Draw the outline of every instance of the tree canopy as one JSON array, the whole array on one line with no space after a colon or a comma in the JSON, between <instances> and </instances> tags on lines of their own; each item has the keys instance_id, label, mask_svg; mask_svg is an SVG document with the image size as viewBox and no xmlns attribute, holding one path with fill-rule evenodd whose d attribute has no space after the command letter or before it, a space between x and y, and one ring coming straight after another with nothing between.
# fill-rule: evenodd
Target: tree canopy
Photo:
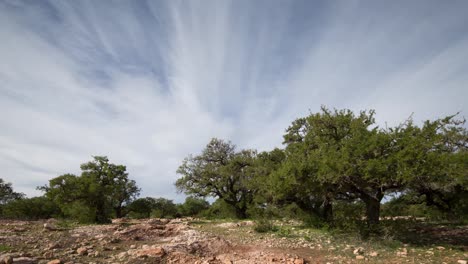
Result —
<instances>
[{"instance_id":1,"label":"tree canopy","mask_svg":"<svg viewBox=\"0 0 468 264\"><path fill-rule=\"evenodd\" d=\"M13 189L11 183L9 183L5 182L1 177L0 179L0 205L8 203L10 201L19 199L25 196L24 195L24 194L16 192Z\"/></svg>"},{"instance_id":2,"label":"tree canopy","mask_svg":"<svg viewBox=\"0 0 468 264\"><path fill-rule=\"evenodd\" d=\"M119 217L123 217L123 206L133 200L138 195L140 190L136 185L135 181L128 178L128 174L124 165L117 165L110 163L107 157L95 156L93 160L81 165L82 172L80 176L69 174L65 174L50 180L49 185L39 188L45 191L45 195L57 203L67 215L77 215L87 218L82 221L108 222L112 216Z\"/></svg>"},{"instance_id":3,"label":"tree canopy","mask_svg":"<svg viewBox=\"0 0 468 264\"><path fill-rule=\"evenodd\" d=\"M294 120L287 129L284 138L285 150L276 149L259 153L252 150L237 151L232 143L213 138L199 156L190 156L184 160L177 172L183 176L175 183L178 189L188 194L217 197L236 209L238 217L245 217L248 206L261 208L267 205L282 206L294 203L304 211L332 224L334 220L333 204L363 202L368 226L377 225L379 221L382 200L386 195L397 194L411 195L425 199L427 205L436 207L449 213L456 208L460 211L467 207L468 151L468 134L463 120L457 120L456 115L425 122L419 127L410 118L395 127L379 127L375 121L375 111L362 111L356 114L346 109L341 110L322 107L320 112Z\"/></svg>"},{"instance_id":4,"label":"tree canopy","mask_svg":"<svg viewBox=\"0 0 468 264\"><path fill-rule=\"evenodd\" d=\"M235 209L236 213L239 218L246 218L248 206L253 200L257 188L253 185L254 175L252 168L256 155L256 151L247 150L236 151L236 147L232 143L214 138L207 145L200 155L194 156L190 156L184 160L182 164L176 172L183 176L177 180L176 185L179 191L183 191L187 194L203 197L210 196L220 198Z\"/></svg>"}]
</instances>

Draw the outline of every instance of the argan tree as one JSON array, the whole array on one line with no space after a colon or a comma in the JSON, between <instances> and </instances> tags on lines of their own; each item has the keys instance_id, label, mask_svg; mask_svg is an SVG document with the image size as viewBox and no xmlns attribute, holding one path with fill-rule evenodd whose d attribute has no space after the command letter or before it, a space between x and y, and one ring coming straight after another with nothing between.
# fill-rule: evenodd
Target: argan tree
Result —
<instances>
[{"instance_id":1,"label":"argan tree","mask_svg":"<svg viewBox=\"0 0 468 264\"><path fill-rule=\"evenodd\" d=\"M407 184L406 195L418 196L424 200L426 205L434 207L448 216L453 217L458 214L462 214L467 215L468 207L468 132L464 125L466 120L458 120L455 115L432 121L427 121L420 127L416 126L410 119L400 132L401 136L401 149L398 154L399 173L401 174Z\"/></svg>"},{"instance_id":2,"label":"argan tree","mask_svg":"<svg viewBox=\"0 0 468 264\"><path fill-rule=\"evenodd\" d=\"M107 157L95 156L93 160L81 165L82 174L78 176L71 174L67 174L51 179L48 186L38 188L46 192L45 195L56 202L62 209L65 214L83 217L83 213L88 216L85 221L92 221L100 223L108 222L112 216L119 217L123 217L123 206L133 200L139 193L139 189L136 185L135 181L128 179L128 174L124 165L118 165L110 163Z\"/></svg>"},{"instance_id":3,"label":"argan tree","mask_svg":"<svg viewBox=\"0 0 468 264\"><path fill-rule=\"evenodd\" d=\"M393 134L376 126L373 111L362 111L356 116L351 110L332 110L322 107L322 111L297 120L289 127L285 136L286 151L288 158L285 164L287 168L284 177L293 177L288 181L293 183L293 191L302 197L296 197L299 205L306 206L305 202L309 202L309 208L317 213L321 213L324 219L331 220L333 200L340 199L351 201L359 199L365 203L367 220L369 225L379 223L380 203L385 194L397 191L403 186L402 179L398 177L395 159L396 141Z\"/></svg>"},{"instance_id":4,"label":"argan tree","mask_svg":"<svg viewBox=\"0 0 468 264\"><path fill-rule=\"evenodd\" d=\"M0 205L8 203L10 201L19 199L24 197L24 194L16 192L13 189L11 183L9 183L5 182L1 177L0 180Z\"/></svg>"},{"instance_id":5,"label":"argan tree","mask_svg":"<svg viewBox=\"0 0 468 264\"><path fill-rule=\"evenodd\" d=\"M207 145L200 155L194 156L190 156L184 160L182 164L176 172L182 176L176 182L176 186L179 191L183 191L188 194L200 197L217 197L223 200L235 209L237 217L242 218L247 218L247 210L252 201L257 188L253 183L254 174L252 170L252 167L256 153L250 150L242 150L237 152L234 145L228 142L214 138Z\"/></svg>"}]
</instances>

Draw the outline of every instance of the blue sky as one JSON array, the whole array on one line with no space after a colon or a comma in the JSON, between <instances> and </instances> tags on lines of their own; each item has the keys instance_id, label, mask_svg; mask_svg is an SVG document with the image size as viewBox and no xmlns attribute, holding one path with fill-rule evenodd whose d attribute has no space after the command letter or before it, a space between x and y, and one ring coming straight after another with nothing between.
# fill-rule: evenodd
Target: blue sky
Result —
<instances>
[{"instance_id":1,"label":"blue sky","mask_svg":"<svg viewBox=\"0 0 468 264\"><path fill-rule=\"evenodd\" d=\"M273 1L195 1L9 1L1 0L0 8L0 164L3 179L13 183L14 188L31 196L40 194L34 187L46 184L49 179L67 172L78 173L80 164L91 159L91 155L107 155L113 162L127 165L130 175L142 188L142 196L162 196L179 201L184 197L176 194L173 184L177 177L175 171L185 156L198 153L212 137L229 139L242 148L270 149L281 146L283 132L294 119L318 111L321 105L357 110L376 109L379 124L396 125L412 114L416 121L436 118L461 111L461 116L468 116L468 1Z\"/></svg>"}]
</instances>

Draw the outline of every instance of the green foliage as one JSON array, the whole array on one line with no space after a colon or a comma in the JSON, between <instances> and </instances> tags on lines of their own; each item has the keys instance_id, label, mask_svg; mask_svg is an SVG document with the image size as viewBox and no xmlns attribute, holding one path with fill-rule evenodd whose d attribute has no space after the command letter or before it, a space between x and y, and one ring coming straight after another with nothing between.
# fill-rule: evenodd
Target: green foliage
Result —
<instances>
[{"instance_id":1,"label":"green foliage","mask_svg":"<svg viewBox=\"0 0 468 264\"><path fill-rule=\"evenodd\" d=\"M393 149L394 139L390 132L374 126L374 111L365 112L355 115L349 110L337 110L331 111L322 106L322 112L298 119L289 127L285 136L286 152L288 157L279 176L293 178L288 181L287 195L299 205L327 221L332 223L332 204L334 200L342 199L352 201L359 198L367 204L367 217L370 224L378 222L379 204L385 193L394 191L401 187L401 180L395 176L395 164L393 164Z\"/></svg>"},{"instance_id":2,"label":"green foliage","mask_svg":"<svg viewBox=\"0 0 468 264\"><path fill-rule=\"evenodd\" d=\"M178 168L177 173L183 176L176 181L176 186L179 191L183 191L187 194L203 197L209 196L218 197L234 208L238 218L246 218L248 206L252 203L258 185L254 184L254 172L252 169L256 152L249 150L242 150L236 153L235 146L228 142L213 138L199 156L190 156L183 161L182 165Z\"/></svg>"},{"instance_id":3,"label":"green foliage","mask_svg":"<svg viewBox=\"0 0 468 264\"><path fill-rule=\"evenodd\" d=\"M201 216L204 217L211 219L232 219L236 218L236 212L234 208L223 200L221 199L217 199L210 207L209 209L202 212Z\"/></svg>"},{"instance_id":4,"label":"green foliage","mask_svg":"<svg viewBox=\"0 0 468 264\"><path fill-rule=\"evenodd\" d=\"M255 221L255 223L254 230L259 233L273 232L278 230L277 227L275 227L272 221L268 219L264 218L262 218L260 219Z\"/></svg>"},{"instance_id":5,"label":"green foliage","mask_svg":"<svg viewBox=\"0 0 468 264\"><path fill-rule=\"evenodd\" d=\"M455 120L453 116L424 123L423 127L418 127L410 120L394 128L380 128L375 125L374 111L363 111L356 115L349 110L330 110L322 106L322 111L294 121L284 136L286 159L278 169L270 173L268 187L272 189L274 200L279 205L294 202L304 210L321 218L325 221L334 225L336 221L347 222L339 219L333 209L336 202L342 200L352 204L359 199L364 203L368 226L378 224L381 200L386 195L407 190L411 190L424 196L428 205L435 206L440 210L445 210L453 215L466 209L464 199L467 193L468 163L468 134L462 126L463 122Z\"/></svg>"},{"instance_id":6,"label":"green foliage","mask_svg":"<svg viewBox=\"0 0 468 264\"><path fill-rule=\"evenodd\" d=\"M275 231L276 231L278 236L283 237L291 237L293 234L292 230L290 226L281 226L277 227Z\"/></svg>"},{"instance_id":7,"label":"green foliage","mask_svg":"<svg viewBox=\"0 0 468 264\"><path fill-rule=\"evenodd\" d=\"M447 216L454 218L466 217L466 213L468 197L468 131L463 126L465 120L456 120L454 115L442 119L438 119L434 121L426 121L422 127L415 126L410 119L404 130L400 131L404 140L402 145L402 149L399 153L399 161L400 171L405 179L408 190L411 191L413 196L418 196L424 199L427 206L436 208Z\"/></svg>"},{"instance_id":8,"label":"green foliage","mask_svg":"<svg viewBox=\"0 0 468 264\"><path fill-rule=\"evenodd\" d=\"M20 219L33 220L44 219L61 216L61 211L57 204L56 204L51 200L46 197L34 197L32 198L25 198L21 199L13 200L6 204L3 208L3 216L6 218Z\"/></svg>"},{"instance_id":9,"label":"green foliage","mask_svg":"<svg viewBox=\"0 0 468 264\"><path fill-rule=\"evenodd\" d=\"M45 195L59 205L66 216L78 219L81 222L95 222L102 223L109 222L111 217L122 217L124 213L124 209L125 205L132 201L139 193L139 189L136 185L135 181L128 179L128 174L125 166L112 164L106 157L95 156L93 161L88 162L81 165L82 174L78 176L69 173L50 180L48 186L38 188L46 192Z\"/></svg>"},{"instance_id":10,"label":"green foliage","mask_svg":"<svg viewBox=\"0 0 468 264\"><path fill-rule=\"evenodd\" d=\"M356 231L366 227L366 225L363 225L362 217L365 215L365 204L360 201L349 202L345 201L338 201L334 203L334 218L333 227L342 231Z\"/></svg>"},{"instance_id":11,"label":"green foliage","mask_svg":"<svg viewBox=\"0 0 468 264\"><path fill-rule=\"evenodd\" d=\"M258 219L291 217L302 219L307 225L317 227L332 227L342 230L360 230L363 235L379 232L379 223L382 199L386 196L400 193L411 194L412 203L390 203L384 206L384 216L393 213L442 219L467 219L468 209L468 132L463 125L465 120L456 120L454 116L425 122L419 127L410 119L395 127L380 128L376 125L373 110L360 112L356 114L349 110L332 110L322 107L320 112L293 121L286 131L284 138L285 150L275 149L269 152L242 151L236 152L232 143L213 139L200 155L187 157L177 172L183 176L175 183L178 189L197 196L212 196L220 198L204 215L211 217L227 217L232 209L240 217L252 216ZM361 220L366 216L366 224Z\"/></svg>"},{"instance_id":12,"label":"green foliage","mask_svg":"<svg viewBox=\"0 0 468 264\"><path fill-rule=\"evenodd\" d=\"M97 212L95 207L87 205L86 201L77 200L61 206L61 208L65 216L65 217L77 220L79 223L88 224L92 223L97 222L98 217L96 216ZM109 208L105 208L106 212L100 212L109 216L111 212Z\"/></svg>"},{"instance_id":13,"label":"green foliage","mask_svg":"<svg viewBox=\"0 0 468 264\"><path fill-rule=\"evenodd\" d=\"M437 209L439 207L432 205L433 206L428 205L425 196L413 191L411 191L392 199L382 206L382 216L390 217L401 216L423 217L429 220L439 221L444 220L459 220L463 221L468 219L468 199L465 193L459 193L457 196L458 200L452 203L453 208L450 208L450 211Z\"/></svg>"},{"instance_id":14,"label":"green foliage","mask_svg":"<svg viewBox=\"0 0 468 264\"><path fill-rule=\"evenodd\" d=\"M0 244L0 252L4 252L8 251L12 249L12 247L4 244Z\"/></svg>"},{"instance_id":15,"label":"green foliage","mask_svg":"<svg viewBox=\"0 0 468 264\"><path fill-rule=\"evenodd\" d=\"M4 212L3 212L5 205L6 204L12 201L14 201L20 199L24 197L24 194L15 192L13 190L11 183L6 183L1 177L0 180L0 217L4 216Z\"/></svg>"},{"instance_id":16,"label":"green foliage","mask_svg":"<svg viewBox=\"0 0 468 264\"><path fill-rule=\"evenodd\" d=\"M24 197L24 194L15 192L13 190L11 183L9 183L5 182L1 177L0 180L0 206L9 202L10 201L22 198Z\"/></svg>"},{"instance_id":17,"label":"green foliage","mask_svg":"<svg viewBox=\"0 0 468 264\"><path fill-rule=\"evenodd\" d=\"M164 198L160 198L144 197L146 198L141 198L134 201L128 205L127 209L129 217L134 218L147 218L151 217L156 218L172 218L180 216L177 206L173 201Z\"/></svg>"},{"instance_id":18,"label":"green foliage","mask_svg":"<svg viewBox=\"0 0 468 264\"><path fill-rule=\"evenodd\" d=\"M79 224L79 223L73 220L65 219L61 219L55 224L61 229L71 229L78 226Z\"/></svg>"},{"instance_id":19,"label":"green foliage","mask_svg":"<svg viewBox=\"0 0 468 264\"><path fill-rule=\"evenodd\" d=\"M152 210L155 208L155 203L154 198L148 197L144 197L146 198L141 198L137 199L132 202L127 206L128 216L132 218L140 219L143 218L149 218Z\"/></svg>"},{"instance_id":20,"label":"green foliage","mask_svg":"<svg viewBox=\"0 0 468 264\"><path fill-rule=\"evenodd\" d=\"M182 216L196 216L200 214L204 211L208 209L209 209L210 205L209 204L206 200L200 198L192 197L187 197L184 203L179 206L178 211Z\"/></svg>"},{"instance_id":21,"label":"green foliage","mask_svg":"<svg viewBox=\"0 0 468 264\"><path fill-rule=\"evenodd\" d=\"M170 218L179 217L177 207L172 200L170 200L163 198L156 198L158 199L154 199L154 205L150 216L156 218Z\"/></svg>"}]
</instances>

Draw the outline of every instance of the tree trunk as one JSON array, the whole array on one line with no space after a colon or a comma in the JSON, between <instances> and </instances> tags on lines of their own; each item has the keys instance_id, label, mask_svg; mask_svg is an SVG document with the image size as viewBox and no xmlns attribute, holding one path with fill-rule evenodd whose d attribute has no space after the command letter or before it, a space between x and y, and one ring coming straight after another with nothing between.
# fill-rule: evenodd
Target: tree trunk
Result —
<instances>
[{"instance_id":1,"label":"tree trunk","mask_svg":"<svg viewBox=\"0 0 468 264\"><path fill-rule=\"evenodd\" d=\"M242 219L246 219L247 217L247 212L245 211L247 211L245 207L241 207L235 206L235 210L237 218Z\"/></svg>"},{"instance_id":2,"label":"tree trunk","mask_svg":"<svg viewBox=\"0 0 468 264\"><path fill-rule=\"evenodd\" d=\"M117 218L121 218L123 217L122 210L122 206L119 206L115 207L114 211L115 210L116 219Z\"/></svg>"},{"instance_id":3,"label":"tree trunk","mask_svg":"<svg viewBox=\"0 0 468 264\"><path fill-rule=\"evenodd\" d=\"M333 225L333 206L331 201L327 198L324 202L323 207L323 219L328 223L332 225Z\"/></svg>"},{"instance_id":4,"label":"tree trunk","mask_svg":"<svg viewBox=\"0 0 468 264\"><path fill-rule=\"evenodd\" d=\"M367 224L369 227L372 226L376 226L379 224L380 210L380 199L377 199L373 197L367 197L363 199L363 200L366 206L366 212Z\"/></svg>"},{"instance_id":5,"label":"tree trunk","mask_svg":"<svg viewBox=\"0 0 468 264\"><path fill-rule=\"evenodd\" d=\"M235 200L222 199L235 210L236 217L240 219L246 219L247 217L247 207L245 204L243 205L239 202Z\"/></svg>"}]
</instances>

